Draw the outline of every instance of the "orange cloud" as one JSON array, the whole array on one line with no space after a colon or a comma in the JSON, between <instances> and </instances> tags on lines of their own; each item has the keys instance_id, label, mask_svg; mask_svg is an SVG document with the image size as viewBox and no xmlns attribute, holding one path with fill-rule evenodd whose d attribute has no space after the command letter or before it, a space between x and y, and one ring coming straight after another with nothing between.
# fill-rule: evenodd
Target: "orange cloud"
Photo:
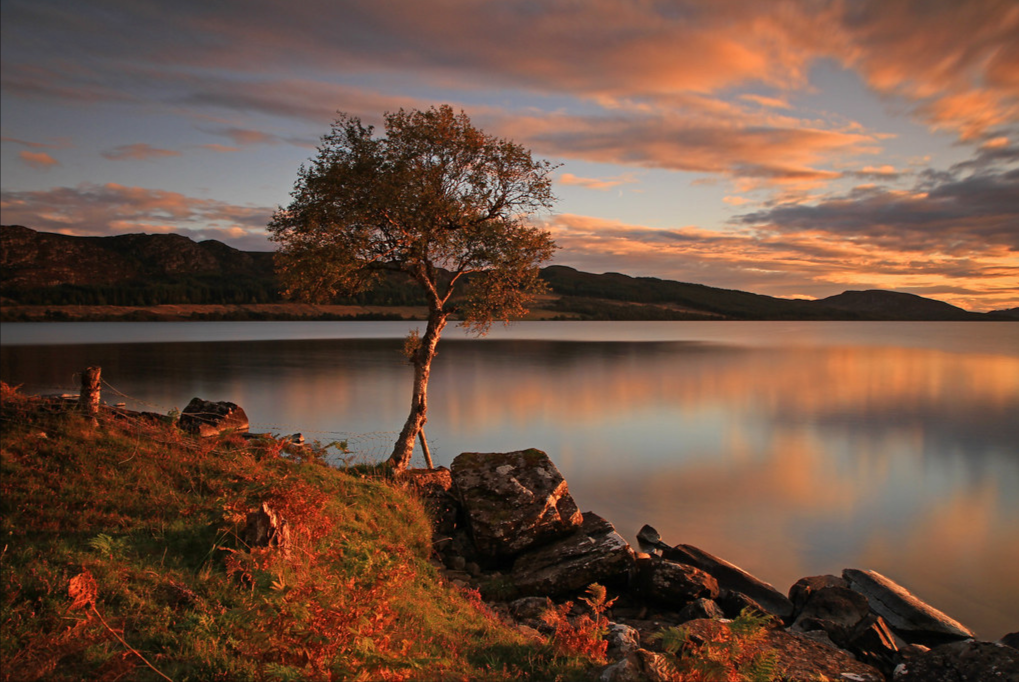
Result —
<instances>
[{"instance_id":1,"label":"orange cloud","mask_svg":"<svg viewBox=\"0 0 1019 682\"><path fill-rule=\"evenodd\" d=\"M20 151L18 155L21 160L26 164L34 168L45 170L54 166L60 166L59 162L47 153L43 152Z\"/></svg>"},{"instance_id":2,"label":"orange cloud","mask_svg":"<svg viewBox=\"0 0 1019 682\"><path fill-rule=\"evenodd\" d=\"M557 178L562 184L578 186L590 189L601 190L605 190L625 184L630 184L636 182L636 178L631 174L622 175L604 179L579 177L571 173L563 173Z\"/></svg>"},{"instance_id":3,"label":"orange cloud","mask_svg":"<svg viewBox=\"0 0 1019 682\"><path fill-rule=\"evenodd\" d=\"M78 236L119 234L126 232L159 232L178 231L190 233L194 238L226 238L246 249L269 250L264 228L272 212L272 207L240 206L213 200L190 197L181 193L125 186L114 183L102 185L84 183L74 188L63 187L40 191L3 191L0 201L0 217L4 224L22 224L36 229Z\"/></svg>"},{"instance_id":4,"label":"orange cloud","mask_svg":"<svg viewBox=\"0 0 1019 682\"><path fill-rule=\"evenodd\" d=\"M752 102L764 107L778 109L792 109L791 105L786 100L778 98L751 94L743 94L739 98L746 101Z\"/></svg>"},{"instance_id":5,"label":"orange cloud","mask_svg":"<svg viewBox=\"0 0 1019 682\"><path fill-rule=\"evenodd\" d=\"M74 14L42 18L11 10L12 19L33 29L8 35L14 54L25 54L24 62L5 64L5 89L19 96L81 102L146 100L157 82L163 99L181 105L232 99L217 87L232 82L209 77L209 72L232 73L253 85L282 73L312 73L321 89L336 90L334 74L373 74L400 86L424 82L471 91L516 89L555 95L567 94L606 105L615 100L631 100L663 108L674 95L719 93L753 85L755 92L735 96L769 109L788 109L787 92L808 89L811 66L830 58L858 71L873 89L917 104L917 113L935 125L948 126L969 138L1013 117L1019 87L1018 9L1008 0L930 3L926 0L860 0L851 2L692 0L679 4L600 0L582 3L466 2L443 0L436 2L352 0L340 6L293 6L225 0L206 13L182 12L160 18L164 31L122 32L104 41L102 54L117 71L91 69L94 44L66 29ZM341 99L319 95L318 104L276 101L279 110L351 108ZM122 4L115 9L123 25L144 25L151 20L145 7ZM38 46L61 39L57 55L38 54ZM188 50L180 50L178 35L196 36ZM493 26L513 40L491 40ZM188 68L202 69L201 79L186 72ZM762 86L778 92L758 94Z\"/></svg>"},{"instance_id":6,"label":"orange cloud","mask_svg":"<svg viewBox=\"0 0 1019 682\"><path fill-rule=\"evenodd\" d=\"M981 146L981 150L990 150L1006 148L1009 146L1009 138L1005 136L999 136L985 141Z\"/></svg>"},{"instance_id":7,"label":"orange cloud","mask_svg":"<svg viewBox=\"0 0 1019 682\"><path fill-rule=\"evenodd\" d=\"M572 116L567 114L499 116L494 118L495 128L503 135L524 142L542 154L605 163L726 175L751 186L741 187L743 191L759 186L815 187L841 177L842 173L821 166L862 154L872 154L880 149L880 141L871 134L821 128L792 117L763 117L715 100L699 98L688 102L689 106L681 115L658 111L650 113L630 109L615 116Z\"/></svg>"},{"instance_id":8,"label":"orange cloud","mask_svg":"<svg viewBox=\"0 0 1019 682\"><path fill-rule=\"evenodd\" d=\"M1019 6L1005 0L970 0L966 2L929 3L924 0L870 1L847 5L841 23L846 39L840 47L840 55L844 62L860 71L869 85L882 93L899 96L917 104L917 113L934 127L953 129L964 139L973 139L987 134L997 126L1014 123L1019 112L1019 50L1016 39L1019 34Z\"/></svg>"},{"instance_id":9,"label":"orange cloud","mask_svg":"<svg viewBox=\"0 0 1019 682\"><path fill-rule=\"evenodd\" d=\"M694 227L660 229L568 214L557 216L547 224L560 248L555 262L594 272L614 271L738 289L777 296L823 297L851 289L879 288L905 291L936 298L973 311L1019 307L1019 255L1000 245L974 243L970 250L954 254L927 252L922 244L911 247L857 234L844 237L809 227L762 225L749 229L710 230Z\"/></svg>"},{"instance_id":10,"label":"orange cloud","mask_svg":"<svg viewBox=\"0 0 1019 682\"><path fill-rule=\"evenodd\" d=\"M112 160L148 160L156 158L180 156L182 154L177 151L157 148L145 143L137 143L135 144L122 145L110 150L102 153L102 157Z\"/></svg>"},{"instance_id":11,"label":"orange cloud","mask_svg":"<svg viewBox=\"0 0 1019 682\"><path fill-rule=\"evenodd\" d=\"M867 166L859 170L857 174L883 177L893 177L899 175L901 172L894 168L896 167L886 164L879 167Z\"/></svg>"},{"instance_id":12,"label":"orange cloud","mask_svg":"<svg viewBox=\"0 0 1019 682\"><path fill-rule=\"evenodd\" d=\"M239 147L261 144L278 144L281 140L276 136L262 131L233 127L222 129L223 130L208 131L214 134L224 136L230 138Z\"/></svg>"},{"instance_id":13,"label":"orange cloud","mask_svg":"<svg viewBox=\"0 0 1019 682\"><path fill-rule=\"evenodd\" d=\"M241 151L240 147L230 146L214 143L200 145L200 148L219 153L231 153Z\"/></svg>"}]
</instances>

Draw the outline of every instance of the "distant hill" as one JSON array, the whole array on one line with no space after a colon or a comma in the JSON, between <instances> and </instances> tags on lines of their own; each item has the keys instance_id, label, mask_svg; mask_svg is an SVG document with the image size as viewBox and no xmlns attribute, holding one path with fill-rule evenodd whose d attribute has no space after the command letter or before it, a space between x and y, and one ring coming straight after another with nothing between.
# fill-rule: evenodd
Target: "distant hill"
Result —
<instances>
[{"instance_id":1,"label":"distant hill","mask_svg":"<svg viewBox=\"0 0 1019 682\"><path fill-rule=\"evenodd\" d=\"M22 226L0 226L0 293L5 305L88 305L149 306L163 304L248 304L280 301L271 252L243 252L215 240L196 242L184 236L134 234L106 237L76 237L36 231ZM794 300L648 277L633 277L619 273L591 274L564 266L550 266L541 271L553 294L542 301L542 307L571 319L654 320L948 320L1019 319L1019 309L989 314L971 313L949 304L909 294L884 291L850 291L818 301ZM372 292L339 300L335 303L383 306L424 306L424 298L407 276L394 276L384 279Z\"/></svg>"},{"instance_id":2,"label":"distant hill","mask_svg":"<svg viewBox=\"0 0 1019 682\"><path fill-rule=\"evenodd\" d=\"M912 320L967 320L972 318L973 313L940 301L929 299L912 294L879 290L848 291L815 302L820 305L850 311L877 319Z\"/></svg>"},{"instance_id":3,"label":"distant hill","mask_svg":"<svg viewBox=\"0 0 1019 682\"><path fill-rule=\"evenodd\" d=\"M562 266L551 266L542 270L542 276L562 298L559 304L564 309L581 309L586 301L592 306L611 306L616 301L640 305L649 319L837 320L872 320L935 321L1009 319L1009 310L991 314L972 313L946 303L910 294L882 290L852 291L816 301L785 299L738 291L648 277L633 277L617 273L597 275Z\"/></svg>"},{"instance_id":4,"label":"distant hill","mask_svg":"<svg viewBox=\"0 0 1019 682\"><path fill-rule=\"evenodd\" d=\"M196 242L186 237L174 234L158 235L134 234L106 237L77 237L35 231L22 226L1 226L0 231L0 292L5 298L25 304L75 304L148 305L177 302L208 303L241 303L266 302L277 298L271 253L243 252L217 241Z\"/></svg>"},{"instance_id":5,"label":"distant hill","mask_svg":"<svg viewBox=\"0 0 1019 682\"><path fill-rule=\"evenodd\" d=\"M993 311L989 314L996 316L1005 317L1019 320L1019 306L1014 308Z\"/></svg>"},{"instance_id":6,"label":"distant hill","mask_svg":"<svg viewBox=\"0 0 1019 682\"><path fill-rule=\"evenodd\" d=\"M829 319L833 316L847 316L840 311L812 305L812 302L777 298L763 295L648 277L633 277L617 273L609 273L600 275L583 272L564 266L550 266L542 270L542 276L550 285L553 291L564 298L563 305L575 308L587 302L593 305L614 301L640 304L646 313L665 319Z\"/></svg>"}]
</instances>

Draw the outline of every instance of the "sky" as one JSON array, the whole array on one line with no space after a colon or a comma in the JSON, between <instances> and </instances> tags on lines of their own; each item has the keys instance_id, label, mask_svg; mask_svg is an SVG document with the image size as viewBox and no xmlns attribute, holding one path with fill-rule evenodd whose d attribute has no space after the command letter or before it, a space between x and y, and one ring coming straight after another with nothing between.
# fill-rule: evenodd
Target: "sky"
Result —
<instances>
[{"instance_id":1,"label":"sky","mask_svg":"<svg viewBox=\"0 0 1019 682\"><path fill-rule=\"evenodd\" d=\"M1019 1L1007 0L253 0L1 0L2 61L0 222L73 235L174 232L250 250L271 250L264 228L275 208L288 204L299 166L308 161L339 111L379 126L384 112L451 104L487 133L517 142L555 164L555 211L534 217L561 246L552 262L588 271L657 277L784 297L823 298L846 290L885 289L914 293L977 311L1019 307Z\"/></svg>"}]
</instances>

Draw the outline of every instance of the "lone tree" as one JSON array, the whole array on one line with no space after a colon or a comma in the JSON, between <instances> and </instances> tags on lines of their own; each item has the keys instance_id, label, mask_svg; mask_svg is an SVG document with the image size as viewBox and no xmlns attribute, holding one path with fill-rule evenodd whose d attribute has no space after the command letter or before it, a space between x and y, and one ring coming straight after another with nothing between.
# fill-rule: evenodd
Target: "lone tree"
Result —
<instances>
[{"instance_id":1,"label":"lone tree","mask_svg":"<svg viewBox=\"0 0 1019 682\"><path fill-rule=\"evenodd\" d=\"M530 214L552 208L551 173L555 167L547 161L533 160L530 151L515 143L489 136L472 125L467 115L446 105L426 111L401 111L385 114L385 136L378 137L356 117L341 113L309 166L300 167L289 207L277 209L269 225L272 240L278 243L277 266L286 297L327 302L337 295L352 295L370 288L383 271L404 272L418 284L427 298L428 316L424 335L410 334L406 351L415 372L410 413L388 461L399 472L410 463L415 439L420 437L428 459L423 430L427 417L427 386L437 344L450 316L456 314L464 326L482 336L494 321L524 315L531 296L546 289L537 267L551 258L556 247L548 232L525 223Z\"/></svg>"}]
</instances>

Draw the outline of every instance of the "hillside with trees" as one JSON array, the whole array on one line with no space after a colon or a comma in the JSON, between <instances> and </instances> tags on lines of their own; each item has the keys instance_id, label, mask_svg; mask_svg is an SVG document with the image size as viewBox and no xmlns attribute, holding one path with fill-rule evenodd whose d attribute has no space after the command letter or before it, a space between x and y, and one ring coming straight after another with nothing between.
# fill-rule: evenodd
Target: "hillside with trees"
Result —
<instances>
[{"instance_id":1,"label":"hillside with trees","mask_svg":"<svg viewBox=\"0 0 1019 682\"><path fill-rule=\"evenodd\" d=\"M282 303L271 252L244 252L214 240L196 242L182 235L123 235L107 237L78 237L40 232L21 226L1 226L0 231L0 295L4 310L27 306L56 306L261 305ZM816 301L795 300L648 277L633 277L620 273L592 274L556 264L540 270L552 293L539 303L548 318L603 320L1018 320L1015 309L974 314L946 303L904 293L884 291L849 292ZM397 307L425 307L426 299L405 273L386 273L370 291L332 300L338 305Z\"/></svg>"}]
</instances>

